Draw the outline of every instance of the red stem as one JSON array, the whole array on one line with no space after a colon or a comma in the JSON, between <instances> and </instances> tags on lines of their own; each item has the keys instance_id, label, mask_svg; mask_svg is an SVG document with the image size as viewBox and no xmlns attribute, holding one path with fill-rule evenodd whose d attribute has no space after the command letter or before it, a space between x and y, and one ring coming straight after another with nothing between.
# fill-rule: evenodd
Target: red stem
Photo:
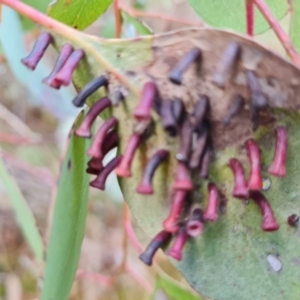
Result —
<instances>
[{"instance_id":1,"label":"red stem","mask_svg":"<svg viewBox=\"0 0 300 300\"><path fill-rule=\"evenodd\" d=\"M120 38L121 36L121 18L120 9L119 0L114 0L114 7L115 23L115 36L116 38Z\"/></svg>"},{"instance_id":2,"label":"red stem","mask_svg":"<svg viewBox=\"0 0 300 300\"><path fill-rule=\"evenodd\" d=\"M280 25L266 4L264 0L252 0L254 4L255 4L271 27L277 36L281 43L285 49L287 54L293 62L299 69L300 67L300 57L296 50L295 49L293 44L290 38L289 37L281 27Z\"/></svg>"},{"instance_id":3,"label":"red stem","mask_svg":"<svg viewBox=\"0 0 300 300\"><path fill-rule=\"evenodd\" d=\"M245 0L246 10L246 15L247 29L247 33L249 36L253 36L254 34L254 5L252 1L253 0Z\"/></svg>"}]
</instances>

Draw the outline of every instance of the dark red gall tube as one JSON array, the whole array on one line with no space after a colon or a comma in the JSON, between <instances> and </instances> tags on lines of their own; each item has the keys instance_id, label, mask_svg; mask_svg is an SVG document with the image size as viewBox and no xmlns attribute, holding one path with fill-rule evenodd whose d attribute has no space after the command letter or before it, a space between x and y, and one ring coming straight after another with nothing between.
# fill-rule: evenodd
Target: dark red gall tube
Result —
<instances>
[{"instance_id":1,"label":"dark red gall tube","mask_svg":"<svg viewBox=\"0 0 300 300\"><path fill-rule=\"evenodd\" d=\"M229 125L231 120L240 112L243 107L245 102L243 97L240 95L235 95L233 102L229 108L227 113L222 122L224 126L228 126Z\"/></svg>"},{"instance_id":2,"label":"dark red gall tube","mask_svg":"<svg viewBox=\"0 0 300 300\"><path fill-rule=\"evenodd\" d=\"M67 86L71 84L72 78L73 73L83 58L85 54L83 50L82 49L78 49L72 52L72 53L67 60L64 65L56 75L55 74L54 80L58 85L63 86Z\"/></svg>"},{"instance_id":3,"label":"dark red gall tube","mask_svg":"<svg viewBox=\"0 0 300 300\"><path fill-rule=\"evenodd\" d=\"M171 233L167 232L163 230L164 231L159 232L151 241L150 243L145 250L139 257L141 261L143 261L146 265L151 266L153 262L153 258L158 249L163 247L163 246L169 242L172 236Z\"/></svg>"},{"instance_id":4,"label":"dark red gall tube","mask_svg":"<svg viewBox=\"0 0 300 300\"><path fill-rule=\"evenodd\" d=\"M132 175L131 172L131 166L134 156L134 155L137 150L141 140L141 136L135 133L133 133L128 142L122 159L115 171L116 174L121 177L129 177Z\"/></svg>"},{"instance_id":5,"label":"dark red gall tube","mask_svg":"<svg viewBox=\"0 0 300 300\"><path fill-rule=\"evenodd\" d=\"M111 117L103 123L101 127L98 130L95 137L93 142L90 148L88 149L87 154L96 158L103 158L104 156L103 149L104 151L105 144L112 142L108 139L112 137L109 135L109 131L113 128L118 124L118 120L114 117ZM118 136L116 132L115 132L113 136L114 140L113 139L113 144L117 144L115 140L118 140Z\"/></svg>"},{"instance_id":6,"label":"dark red gall tube","mask_svg":"<svg viewBox=\"0 0 300 300\"><path fill-rule=\"evenodd\" d=\"M202 125L204 120L207 115L209 107L209 98L205 95L201 95L200 100L196 103L193 114L194 114L195 121L194 124L194 131L198 133L201 132L202 128Z\"/></svg>"},{"instance_id":7,"label":"dark red gall tube","mask_svg":"<svg viewBox=\"0 0 300 300\"><path fill-rule=\"evenodd\" d=\"M153 194L153 187L152 182L154 174L159 165L168 158L169 152L166 150L158 150L150 159L146 165L142 180L137 189L137 192L141 194Z\"/></svg>"},{"instance_id":8,"label":"dark red gall tube","mask_svg":"<svg viewBox=\"0 0 300 300\"><path fill-rule=\"evenodd\" d=\"M247 183L245 176L243 166L237 159L233 158L231 159L230 159L228 164L230 168L231 168L234 176L234 187L232 193L233 196L239 198L243 199L247 199L249 197L249 193Z\"/></svg>"},{"instance_id":9,"label":"dark red gall tube","mask_svg":"<svg viewBox=\"0 0 300 300\"><path fill-rule=\"evenodd\" d=\"M176 159L179 161L186 163L188 160L189 159L192 146L193 128L188 118L186 118L183 124L181 129L180 148L177 154L176 155Z\"/></svg>"},{"instance_id":10,"label":"dark red gall tube","mask_svg":"<svg viewBox=\"0 0 300 300\"><path fill-rule=\"evenodd\" d=\"M169 80L175 84L180 85L182 82L182 77L183 73L187 70L187 68L198 60L201 56L201 50L198 48L194 48L184 55L184 56L177 64L170 73L169 78Z\"/></svg>"},{"instance_id":11,"label":"dark red gall tube","mask_svg":"<svg viewBox=\"0 0 300 300\"><path fill-rule=\"evenodd\" d=\"M68 44L64 44L61 49L55 65L52 71L47 77L42 80L42 82L56 89L59 89L60 87L59 83L56 80L55 82L55 77L65 64L74 50L74 49L71 44L66 43Z\"/></svg>"},{"instance_id":12,"label":"dark red gall tube","mask_svg":"<svg viewBox=\"0 0 300 300\"><path fill-rule=\"evenodd\" d=\"M73 100L72 103L73 101L74 106L78 107L82 107L85 103L87 98L92 94L98 89L104 86L105 87L107 87L108 83L108 81L106 77L105 76L101 76L97 78L96 78L88 83Z\"/></svg>"},{"instance_id":13,"label":"dark red gall tube","mask_svg":"<svg viewBox=\"0 0 300 300\"><path fill-rule=\"evenodd\" d=\"M52 35L47 32L43 32L38 38L30 54L26 57L21 60L21 61L25 66L31 70L35 70L39 62L45 53L49 45L52 43L53 39Z\"/></svg>"},{"instance_id":14,"label":"dark red gall tube","mask_svg":"<svg viewBox=\"0 0 300 300\"><path fill-rule=\"evenodd\" d=\"M177 162L176 175L176 179L174 184L173 187L174 190L181 190L190 191L194 188L192 180L191 180L188 168L183 163L179 162Z\"/></svg>"},{"instance_id":15,"label":"dark red gall tube","mask_svg":"<svg viewBox=\"0 0 300 300\"><path fill-rule=\"evenodd\" d=\"M169 232L174 233L178 232L179 227L178 222L185 203L186 202L188 191L179 190L174 193L168 217L164 220L163 225L164 229Z\"/></svg>"},{"instance_id":16,"label":"dark red gall tube","mask_svg":"<svg viewBox=\"0 0 300 300\"><path fill-rule=\"evenodd\" d=\"M86 173L92 175L97 175L102 171L100 171L96 169L91 168L93 167L89 167L86 169Z\"/></svg>"},{"instance_id":17,"label":"dark red gall tube","mask_svg":"<svg viewBox=\"0 0 300 300\"><path fill-rule=\"evenodd\" d=\"M213 77L213 83L217 85L218 87L223 88L225 87L226 81L238 58L240 54L241 50L241 48L238 43L234 42L231 42L226 48L224 52L220 62L218 66L217 71Z\"/></svg>"},{"instance_id":18,"label":"dark red gall tube","mask_svg":"<svg viewBox=\"0 0 300 300\"><path fill-rule=\"evenodd\" d=\"M150 120L151 118L151 109L154 102L157 94L157 90L155 84L152 82L148 82L144 84L142 92L142 96L139 104L134 111L134 116L137 120L141 121L142 120Z\"/></svg>"},{"instance_id":19,"label":"dark red gall tube","mask_svg":"<svg viewBox=\"0 0 300 300\"><path fill-rule=\"evenodd\" d=\"M91 186L98 189L103 190L105 189L105 186L106 180L110 173L116 168L119 163L121 159L121 156L117 156L108 163L99 174L96 178L96 179L91 182L90 185Z\"/></svg>"},{"instance_id":20,"label":"dark red gall tube","mask_svg":"<svg viewBox=\"0 0 300 300\"><path fill-rule=\"evenodd\" d=\"M246 141L245 146L247 150L248 155L250 164L250 175L248 181L248 190L253 191L258 191L262 189L263 184L261 172L261 163L260 150L255 140L251 139Z\"/></svg>"},{"instance_id":21,"label":"dark red gall tube","mask_svg":"<svg viewBox=\"0 0 300 300\"><path fill-rule=\"evenodd\" d=\"M299 220L299 216L297 214L293 214L289 216L287 220L288 224L291 226L296 226Z\"/></svg>"},{"instance_id":22,"label":"dark red gall tube","mask_svg":"<svg viewBox=\"0 0 300 300\"><path fill-rule=\"evenodd\" d=\"M175 237L173 244L166 254L169 256L170 256L179 261L183 260L182 259L182 255L183 249L188 239L188 236L186 232L185 227L181 227Z\"/></svg>"},{"instance_id":23,"label":"dark red gall tube","mask_svg":"<svg viewBox=\"0 0 300 300\"><path fill-rule=\"evenodd\" d=\"M269 173L275 176L281 177L285 177L286 175L286 163L288 144L287 130L283 127L278 127L275 129L276 137L276 145L275 152L272 164L271 165L268 170Z\"/></svg>"},{"instance_id":24,"label":"dark red gall tube","mask_svg":"<svg viewBox=\"0 0 300 300\"><path fill-rule=\"evenodd\" d=\"M208 202L206 210L203 216L204 220L207 221L215 222L218 220L218 216L219 198L219 192L216 185L213 183L209 183L208 186Z\"/></svg>"},{"instance_id":25,"label":"dark red gall tube","mask_svg":"<svg viewBox=\"0 0 300 300\"><path fill-rule=\"evenodd\" d=\"M205 148L204 152L200 165L200 172L199 174L200 178L207 179L209 176L209 167L211 160L212 152L212 148L208 141L207 144Z\"/></svg>"},{"instance_id":26,"label":"dark red gall tube","mask_svg":"<svg viewBox=\"0 0 300 300\"><path fill-rule=\"evenodd\" d=\"M263 218L261 227L263 231L277 231L280 227L276 220L273 212L271 206L268 201L261 192L256 191L252 191L250 194L250 198L256 203L260 210Z\"/></svg>"},{"instance_id":27,"label":"dark red gall tube","mask_svg":"<svg viewBox=\"0 0 300 300\"><path fill-rule=\"evenodd\" d=\"M196 237L202 234L204 229L204 222L203 213L202 209L198 208L197 208L192 211L192 215L191 216L186 224L186 231L188 235L192 237Z\"/></svg>"},{"instance_id":28,"label":"dark red gall tube","mask_svg":"<svg viewBox=\"0 0 300 300\"><path fill-rule=\"evenodd\" d=\"M198 138L195 144L195 146L192 152L192 154L189 163L189 167L192 169L198 169L200 165L201 159L204 153L207 143L208 133L208 129L206 125L198 136Z\"/></svg>"},{"instance_id":29,"label":"dark red gall tube","mask_svg":"<svg viewBox=\"0 0 300 300\"><path fill-rule=\"evenodd\" d=\"M262 108L265 108L267 105L267 101L264 95L263 95L259 81L254 71L250 70L246 70L245 74L246 76L247 83L251 97L251 107L252 105L254 110Z\"/></svg>"},{"instance_id":30,"label":"dark red gall tube","mask_svg":"<svg viewBox=\"0 0 300 300\"><path fill-rule=\"evenodd\" d=\"M102 159L100 159L92 157L89 161L88 164L88 168L90 171L95 170L97 170L98 171L97 176L103 169L103 164Z\"/></svg>"},{"instance_id":31,"label":"dark red gall tube","mask_svg":"<svg viewBox=\"0 0 300 300\"><path fill-rule=\"evenodd\" d=\"M174 117L176 121L178 126L180 126L185 116L185 107L183 101L180 99L176 99L172 101L172 111L173 117Z\"/></svg>"},{"instance_id":32,"label":"dark red gall tube","mask_svg":"<svg viewBox=\"0 0 300 300\"><path fill-rule=\"evenodd\" d=\"M78 136L86 138L90 138L91 136L91 130L92 126L98 115L104 111L107 108L111 106L111 102L109 98L105 97L100 99L95 103L93 104L84 119L80 126L76 131L75 134Z\"/></svg>"},{"instance_id":33,"label":"dark red gall tube","mask_svg":"<svg viewBox=\"0 0 300 300\"><path fill-rule=\"evenodd\" d=\"M170 136L176 136L177 134L177 122L172 112L172 105L173 101L168 99L167 100L163 100L161 106L160 110L160 114L162 122L163 128L167 131Z\"/></svg>"}]
</instances>

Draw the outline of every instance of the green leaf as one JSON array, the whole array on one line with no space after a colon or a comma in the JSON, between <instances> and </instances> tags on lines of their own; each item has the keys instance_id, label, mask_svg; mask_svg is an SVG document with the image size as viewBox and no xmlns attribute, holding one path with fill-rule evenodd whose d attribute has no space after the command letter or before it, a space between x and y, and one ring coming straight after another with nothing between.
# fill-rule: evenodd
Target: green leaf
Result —
<instances>
[{"instance_id":1,"label":"green leaf","mask_svg":"<svg viewBox=\"0 0 300 300\"><path fill-rule=\"evenodd\" d=\"M293 0L292 3L292 13L291 20L290 35L292 39L293 44L298 51L299 53L300 49L300 1L298 0Z\"/></svg>"},{"instance_id":2,"label":"green leaf","mask_svg":"<svg viewBox=\"0 0 300 300\"><path fill-rule=\"evenodd\" d=\"M79 30L83 30L89 26L99 18L108 8L111 4L113 0L56 0L49 8L48 13L51 17L60 21L70 26Z\"/></svg>"},{"instance_id":3,"label":"green leaf","mask_svg":"<svg viewBox=\"0 0 300 300\"><path fill-rule=\"evenodd\" d=\"M189 4L193 7L197 14L206 22L210 25L217 27L231 29L244 33L246 32L246 21L245 4L245 0L188 0ZM286 15L288 7L288 1L282 0L266 0L266 2L277 19L280 20ZM255 8L255 29L254 27L255 34L259 34L265 31L270 27L264 19L260 12Z\"/></svg>"},{"instance_id":4,"label":"green leaf","mask_svg":"<svg viewBox=\"0 0 300 300\"><path fill-rule=\"evenodd\" d=\"M47 255L45 275L45 281L41 298L43 300L63 300L68 299L71 288L77 268L82 243L84 235L87 212L89 189L89 176L85 172L88 160L86 151L90 145L90 140L86 140L75 136L74 132L86 114L82 112L77 119L71 131L67 151L62 165L52 223L51 233Z\"/></svg>"},{"instance_id":5,"label":"green leaf","mask_svg":"<svg viewBox=\"0 0 300 300\"><path fill-rule=\"evenodd\" d=\"M194 294L196 293L189 290L181 284L177 282L173 281L172 281L165 276L161 276L156 279L156 282L155 290L152 300L161 299L157 296L163 293L164 294L169 297L166 299L179 300L200 300L205 298L199 298L201 297Z\"/></svg>"},{"instance_id":6,"label":"green leaf","mask_svg":"<svg viewBox=\"0 0 300 300\"><path fill-rule=\"evenodd\" d=\"M126 12L122 10L121 13L123 22L122 25L122 29L125 34L126 39L127 38L133 38L137 36L141 36L154 34L153 33L149 27L148 27L143 23Z\"/></svg>"},{"instance_id":7,"label":"green leaf","mask_svg":"<svg viewBox=\"0 0 300 300\"><path fill-rule=\"evenodd\" d=\"M16 215L17 220L24 235L36 258L41 261L43 260L43 243L42 238L36 225L34 217L27 203L14 180L10 175L4 163L0 148L0 180L4 185Z\"/></svg>"}]
</instances>

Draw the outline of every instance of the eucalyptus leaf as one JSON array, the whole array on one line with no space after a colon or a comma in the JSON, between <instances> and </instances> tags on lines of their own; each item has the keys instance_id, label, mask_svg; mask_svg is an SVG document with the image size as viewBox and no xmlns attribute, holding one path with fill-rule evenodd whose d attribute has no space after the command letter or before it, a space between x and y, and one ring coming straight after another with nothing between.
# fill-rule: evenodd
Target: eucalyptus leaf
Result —
<instances>
[{"instance_id":1,"label":"eucalyptus leaf","mask_svg":"<svg viewBox=\"0 0 300 300\"><path fill-rule=\"evenodd\" d=\"M108 8L111 4L113 0L74 0L70 1L62 0L57 0L50 5L48 10L48 14L52 17L70 26L79 30L82 30L86 28L96 21Z\"/></svg>"},{"instance_id":2,"label":"eucalyptus leaf","mask_svg":"<svg viewBox=\"0 0 300 300\"><path fill-rule=\"evenodd\" d=\"M206 22L210 25L221 28L226 28L245 33L246 31L246 22L245 1L237 0L212 0L208 1L204 0L188 0L189 3L200 17ZM288 1L276 0L266 0L266 2L270 8L272 12L278 20L282 19L286 15L288 8ZM254 28L255 34L260 34L267 30L269 26L259 11L255 9L255 24Z\"/></svg>"}]
</instances>

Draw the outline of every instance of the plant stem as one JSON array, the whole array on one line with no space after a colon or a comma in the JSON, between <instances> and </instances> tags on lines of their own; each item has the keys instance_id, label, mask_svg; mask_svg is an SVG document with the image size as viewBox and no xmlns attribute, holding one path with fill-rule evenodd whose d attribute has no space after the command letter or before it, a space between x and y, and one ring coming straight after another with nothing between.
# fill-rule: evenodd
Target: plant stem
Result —
<instances>
[{"instance_id":1,"label":"plant stem","mask_svg":"<svg viewBox=\"0 0 300 300\"><path fill-rule=\"evenodd\" d=\"M115 23L115 36L116 38L120 38L121 36L121 22L120 5L119 0L114 0L114 7Z\"/></svg>"},{"instance_id":2,"label":"plant stem","mask_svg":"<svg viewBox=\"0 0 300 300\"><path fill-rule=\"evenodd\" d=\"M252 0L254 4L255 4L271 27L275 33L285 49L287 54L295 65L299 68L300 68L300 57L296 50L295 49L292 42L289 37L284 31L266 4L264 0Z\"/></svg>"},{"instance_id":3,"label":"plant stem","mask_svg":"<svg viewBox=\"0 0 300 300\"><path fill-rule=\"evenodd\" d=\"M246 10L246 15L247 29L247 33L249 36L253 36L254 32L254 6L252 0L245 0Z\"/></svg>"}]
</instances>

